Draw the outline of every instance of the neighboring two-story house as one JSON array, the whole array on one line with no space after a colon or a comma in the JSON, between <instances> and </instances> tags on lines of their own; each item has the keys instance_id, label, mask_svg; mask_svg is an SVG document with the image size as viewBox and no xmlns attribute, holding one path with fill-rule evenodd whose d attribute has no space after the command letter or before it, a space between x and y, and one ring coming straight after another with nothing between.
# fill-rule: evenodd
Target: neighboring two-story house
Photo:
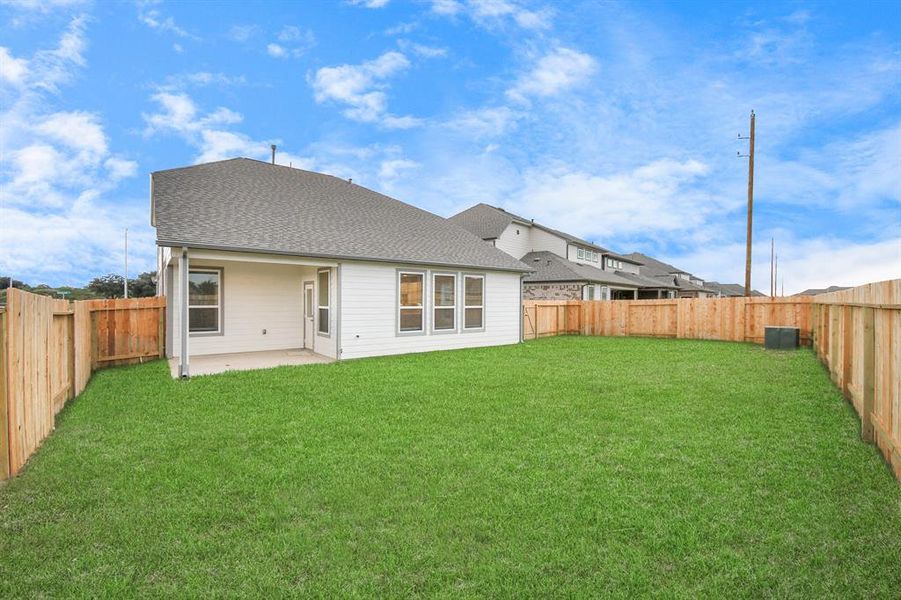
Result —
<instances>
[{"instance_id":1,"label":"neighboring two-story house","mask_svg":"<svg viewBox=\"0 0 901 600\"><path fill-rule=\"evenodd\" d=\"M634 252L625 256L631 260L641 263L639 272L642 276L674 285L676 289L676 297L683 298L700 298L717 297L721 295L718 290L706 287L703 280L686 271L638 252Z\"/></svg>"},{"instance_id":2,"label":"neighboring two-story house","mask_svg":"<svg viewBox=\"0 0 901 600\"><path fill-rule=\"evenodd\" d=\"M640 272L641 263L635 259L615 253L603 247L572 235L540 224L493 206L481 203L449 218L450 221L470 231L497 248L520 260L533 270L523 279L523 295L525 299L576 299L599 300L673 297L678 289L673 283L643 276Z\"/></svg>"}]
</instances>

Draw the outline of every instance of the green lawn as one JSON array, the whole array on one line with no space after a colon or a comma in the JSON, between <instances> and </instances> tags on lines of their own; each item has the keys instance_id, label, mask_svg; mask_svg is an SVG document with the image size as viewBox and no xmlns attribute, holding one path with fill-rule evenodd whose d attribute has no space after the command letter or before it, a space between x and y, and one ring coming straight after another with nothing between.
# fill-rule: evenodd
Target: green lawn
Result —
<instances>
[{"instance_id":1,"label":"green lawn","mask_svg":"<svg viewBox=\"0 0 901 600\"><path fill-rule=\"evenodd\" d=\"M898 597L901 586L901 490L875 450L859 441L857 418L809 351L770 353L751 345L673 340L561 337L508 347L425 354L202 377L185 382L171 380L163 362L102 371L60 417L58 428L19 477L0 488L0 597L131 595L550 596L588 595Z\"/></svg>"}]
</instances>

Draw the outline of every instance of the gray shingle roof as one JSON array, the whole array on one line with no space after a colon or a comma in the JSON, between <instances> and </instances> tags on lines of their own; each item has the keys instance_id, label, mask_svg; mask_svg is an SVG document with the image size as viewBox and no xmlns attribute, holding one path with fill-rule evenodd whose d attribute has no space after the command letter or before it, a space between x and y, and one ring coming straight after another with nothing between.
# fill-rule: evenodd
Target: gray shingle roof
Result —
<instances>
[{"instance_id":1,"label":"gray shingle roof","mask_svg":"<svg viewBox=\"0 0 901 600\"><path fill-rule=\"evenodd\" d=\"M794 296L811 295L817 295L850 289L849 287L845 286L834 286L834 285L827 288L810 288L796 294Z\"/></svg>"},{"instance_id":2,"label":"gray shingle roof","mask_svg":"<svg viewBox=\"0 0 901 600\"><path fill-rule=\"evenodd\" d=\"M614 271L617 275L634 282L640 288L665 289L678 289L676 285L664 278L656 278L648 277L638 274L629 273L621 271Z\"/></svg>"},{"instance_id":3,"label":"gray shingle roof","mask_svg":"<svg viewBox=\"0 0 901 600\"><path fill-rule=\"evenodd\" d=\"M695 291L711 293L717 293L717 290L711 289L700 285L694 284L685 279L679 278L674 275L677 273L690 273L671 265L639 252L634 252L627 255L628 257L641 263L640 274L644 276L666 281L672 284L678 289L684 291Z\"/></svg>"},{"instance_id":4,"label":"gray shingle roof","mask_svg":"<svg viewBox=\"0 0 901 600\"><path fill-rule=\"evenodd\" d=\"M635 283L617 274L586 265L575 263L548 251L528 252L521 261L535 270L523 280L528 283L555 282L589 282L626 287L633 289L639 287Z\"/></svg>"},{"instance_id":5,"label":"gray shingle roof","mask_svg":"<svg viewBox=\"0 0 901 600\"><path fill-rule=\"evenodd\" d=\"M242 158L228 160L152 173L152 224L157 228L157 245L200 247L306 256L468 267L526 272L528 267L464 229L436 215L336 177Z\"/></svg>"},{"instance_id":6,"label":"gray shingle roof","mask_svg":"<svg viewBox=\"0 0 901 600\"><path fill-rule=\"evenodd\" d=\"M505 229L514 221L546 231L569 242L590 248L614 258L637 264L642 264L627 256L614 253L608 249L578 237L556 229L551 228L510 212L502 208L483 203L479 203L449 218L449 220L470 231L484 240L498 239Z\"/></svg>"},{"instance_id":7,"label":"gray shingle roof","mask_svg":"<svg viewBox=\"0 0 901 600\"><path fill-rule=\"evenodd\" d=\"M704 286L721 294L726 297L743 297L745 289L743 285L737 284L724 284L713 281L705 281ZM752 289L751 294L754 297L761 297L765 295L760 292Z\"/></svg>"}]
</instances>

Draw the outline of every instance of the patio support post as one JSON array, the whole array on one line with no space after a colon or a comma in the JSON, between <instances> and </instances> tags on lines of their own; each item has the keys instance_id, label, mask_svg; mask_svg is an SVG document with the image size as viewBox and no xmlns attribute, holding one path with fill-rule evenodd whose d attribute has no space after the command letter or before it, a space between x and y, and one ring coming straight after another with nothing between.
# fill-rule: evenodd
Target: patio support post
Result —
<instances>
[{"instance_id":1,"label":"patio support post","mask_svg":"<svg viewBox=\"0 0 901 600\"><path fill-rule=\"evenodd\" d=\"M183 247L179 264L180 286L179 284L180 298L180 342L179 375L182 379L190 376L189 371L189 312L188 308L189 292L189 260L187 247Z\"/></svg>"}]
</instances>

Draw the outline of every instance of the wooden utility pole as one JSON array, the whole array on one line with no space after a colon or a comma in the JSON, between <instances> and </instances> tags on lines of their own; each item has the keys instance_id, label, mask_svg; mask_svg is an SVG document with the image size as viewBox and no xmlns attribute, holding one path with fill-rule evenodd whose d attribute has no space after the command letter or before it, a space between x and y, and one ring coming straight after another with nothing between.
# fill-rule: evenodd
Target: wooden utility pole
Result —
<instances>
[{"instance_id":1,"label":"wooden utility pole","mask_svg":"<svg viewBox=\"0 0 901 600\"><path fill-rule=\"evenodd\" d=\"M748 195L747 222L746 264L745 269L745 296L751 296L751 272L752 250L752 231L753 209L753 190L754 168L755 138L755 114L752 109L750 116L749 150Z\"/></svg>"},{"instance_id":2,"label":"wooden utility pole","mask_svg":"<svg viewBox=\"0 0 901 600\"><path fill-rule=\"evenodd\" d=\"M125 232L125 265L124 288L124 297L126 300L129 296L128 295L128 230L126 227Z\"/></svg>"},{"instance_id":3,"label":"wooden utility pole","mask_svg":"<svg viewBox=\"0 0 901 600\"><path fill-rule=\"evenodd\" d=\"M770 296L773 297L775 296L775 284L774 259L775 255L774 246L774 238L771 238L771 253L770 286Z\"/></svg>"}]
</instances>

